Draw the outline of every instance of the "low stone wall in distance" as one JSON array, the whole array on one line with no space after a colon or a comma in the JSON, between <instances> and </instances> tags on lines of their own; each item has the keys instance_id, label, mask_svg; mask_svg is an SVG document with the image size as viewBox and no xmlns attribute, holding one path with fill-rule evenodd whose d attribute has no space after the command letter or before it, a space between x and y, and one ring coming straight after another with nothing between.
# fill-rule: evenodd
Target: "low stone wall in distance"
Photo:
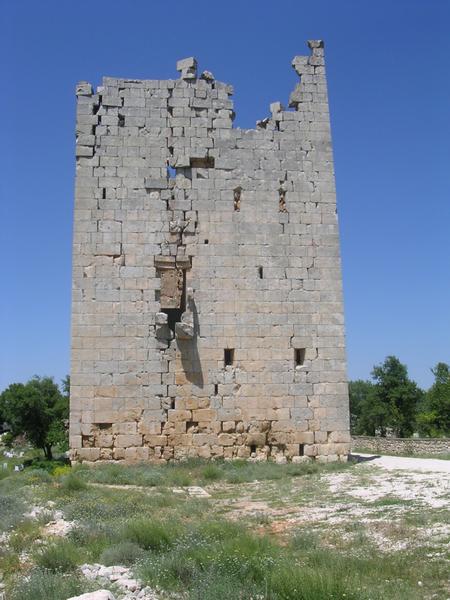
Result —
<instances>
[{"instance_id":1,"label":"low stone wall in distance","mask_svg":"<svg viewBox=\"0 0 450 600\"><path fill-rule=\"evenodd\" d=\"M352 450L359 449L363 449L382 454L424 454L437 455L445 453L450 453L450 438L391 438L363 436L352 436Z\"/></svg>"}]
</instances>

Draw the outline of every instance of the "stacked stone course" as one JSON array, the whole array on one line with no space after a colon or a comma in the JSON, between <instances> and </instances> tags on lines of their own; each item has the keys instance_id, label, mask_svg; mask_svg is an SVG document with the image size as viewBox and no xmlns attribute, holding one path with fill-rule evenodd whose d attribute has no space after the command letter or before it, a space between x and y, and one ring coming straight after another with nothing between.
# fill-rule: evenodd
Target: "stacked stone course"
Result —
<instances>
[{"instance_id":1,"label":"stacked stone course","mask_svg":"<svg viewBox=\"0 0 450 600\"><path fill-rule=\"evenodd\" d=\"M350 445L339 244L323 42L310 40L311 56L296 56L292 63L301 80L290 96L288 111L278 101L270 105L271 116L258 122L256 130L233 129L232 86L216 81L209 71L198 76L195 58L179 60L180 79L163 81L106 78L96 92L84 81L77 85L77 162L73 262L72 346L70 442L73 461L119 460L132 461L180 459L193 456L208 458L269 458L277 460L346 460Z\"/></svg>"}]
</instances>

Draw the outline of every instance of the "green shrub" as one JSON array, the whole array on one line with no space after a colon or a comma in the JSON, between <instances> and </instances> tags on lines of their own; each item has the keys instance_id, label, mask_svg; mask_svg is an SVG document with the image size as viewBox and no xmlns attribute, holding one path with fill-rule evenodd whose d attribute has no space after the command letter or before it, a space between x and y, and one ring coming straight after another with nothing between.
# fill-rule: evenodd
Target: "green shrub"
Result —
<instances>
[{"instance_id":1,"label":"green shrub","mask_svg":"<svg viewBox=\"0 0 450 600\"><path fill-rule=\"evenodd\" d=\"M6 531L13 527L21 520L25 507L25 506L21 498L11 494L8 493L4 494L0 494L0 532Z\"/></svg>"},{"instance_id":2,"label":"green shrub","mask_svg":"<svg viewBox=\"0 0 450 600\"><path fill-rule=\"evenodd\" d=\"M82 560L82 554L79 548L72 542L68 540L61 539L51 543L40 549L34 556L36 564L43 569L46 569L53 572L69 572L75 570L77 566Z\"/></svg>"},{"instance_id":3,"label":"green shrub","mask_svg":"<svg viewBox=\"0 0 450 600\"><path fill-rule=\"evenodd\" d=\"M40 569L35 569L30 574L25 577L22 575L18 577L9 595L8 596L9 600L60 600L81 594L87 590L87 583L79 576L56 573Z\"/></svg>"},{"instance_id":4,"label":"green shrub","mask_svg":"<svg viewBox=\"0 0 450 600\"><path fill-rule=\"evenodd\" d=\"M28 549L33 542L39 537L40 531L40 526L38 521L31 519L24 519L19 523L17 524L11 535L9 542L10 547L16 552L20 552Z\"/></svg>"},{"instance_id":5,"label":"green shrub","mask_svg":"<svg viewBox=\"0 0 450 600\"><path fill-rule=\"evenodd\" d=\"M120 543L120 537L119 533L120 529L119 525L110 522L104 523L100 521L86 521L70 531L68 535L68 539L78 546L83 548L89 558L89 562L98 562L100 555L110 546Z\"/></svg>"},{"instance_id":6,"label":"green shrub","mask_svg":"<svg viewBox=\"0 0 450 600\"><path fill-rule=\"evenodd\" d=\"M87 484L74 473L70 471L70 473L62 478L62 488L67 491L79 491L87 489Z\"/></svg>"},{"instance_id":7,"label":"green shrub","mask_svg":"<svg viewBox=\"0 0 450 600\"><path fill-rule=\"evenodd\" d=\"M308 553L312 550L316 550L319 545L318 535L314 532L306 530L297 530L293 535L290 542L291 547L295 550L300 551L307 551Z\"/></svg>"},{"instance_id":8,"label":"green shrub","mask_svg":"<svg viewBox=\"0 0 450 600\"><path fill-rule=\"evenodd\" d=\"M179 533L179 527L173 523L166 523L159 521L154 521L144 518L140 518L128 521L125 525L123 533L123 538L136 544L146 550L161 551L173 545Z\"/></svg>"},{"instance_id":9,"label":"green shrub","mask_svg":"<svg viewBox=\"0 0 450 600\"><path fill-rule=\"evenodd\" d=\"M102 565L110 566L115 565L130 566L143 557L144 553L143 549L137 543L126 541L116 544L105 549L100 556L99 561Z\"/></svg>"},{"instance_id":10,"label":"green shrub","mask_svg":"<svg viewBox=\"0 0 450 600\"><path fill-rule=\"evenodd\" d=\"M202 477L207 481L215 481L223 478L223 471L219 467L212 463L206 465L202 470Z\"/></svg>"},{"instance_id":11,"label":"green shrub","mask_svg":"<svg viewBox=\"0 0 450 600\"><path fill-rule=\"evenodd\" d=\"M67 475L71 473L72 467L69 465L64 465L58 464L58 465L54 467L52 471L52 475L57 478Z\"/></svg>"}]
</instances>

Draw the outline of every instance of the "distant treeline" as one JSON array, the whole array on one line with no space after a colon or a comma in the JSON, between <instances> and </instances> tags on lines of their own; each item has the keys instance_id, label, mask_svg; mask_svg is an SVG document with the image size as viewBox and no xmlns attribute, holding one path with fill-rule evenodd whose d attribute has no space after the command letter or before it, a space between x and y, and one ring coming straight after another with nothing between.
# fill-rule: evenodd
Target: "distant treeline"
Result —
<instances>
[{"instance_id":1,"label":"distant treeline","mask_svg":"<svg viewBox=\"0 0 450 600\"><path fill-rule=\"evenodd\" d=\"M431 370L435 379L433 385L426 391L420 389L418 385L408 377L407 367L395 356L388 356L382 364L374 367L371 376L371 380L358 380L349 382L351 431L356 435L394 435L398 437L408 437L415 433L425 437L433 437L450 436L450 365L440 362Z\"/></svg>"}]
</instances>

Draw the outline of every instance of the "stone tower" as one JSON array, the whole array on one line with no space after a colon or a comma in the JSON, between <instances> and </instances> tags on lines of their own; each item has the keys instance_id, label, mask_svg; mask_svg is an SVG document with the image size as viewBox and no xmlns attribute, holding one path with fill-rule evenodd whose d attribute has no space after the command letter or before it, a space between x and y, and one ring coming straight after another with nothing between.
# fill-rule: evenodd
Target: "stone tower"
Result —
<instances>
[{"instance_id":1,"label":"stone tower","mask_svg":"<svg viewBox=\"0 0 450 600\"><path fill-rule=\"evenodd\" d=\"M301 79L289 99L289 110L276 101L270 107L270 116L258 122L255 130L233 129L232 86L217 81L209 71L198 75L194 57L177 62L177 80L137 80L106 78L96 92L84 81L77 86L77 163L73 263L72 342L70 443L73 461L119 460L132 461L181 459L185 457L267 458L279 461L345 460L350 447L339 243L323 42L309 41L310 56L296 56L291 63Z\"/></svg>"}]
</instances>

